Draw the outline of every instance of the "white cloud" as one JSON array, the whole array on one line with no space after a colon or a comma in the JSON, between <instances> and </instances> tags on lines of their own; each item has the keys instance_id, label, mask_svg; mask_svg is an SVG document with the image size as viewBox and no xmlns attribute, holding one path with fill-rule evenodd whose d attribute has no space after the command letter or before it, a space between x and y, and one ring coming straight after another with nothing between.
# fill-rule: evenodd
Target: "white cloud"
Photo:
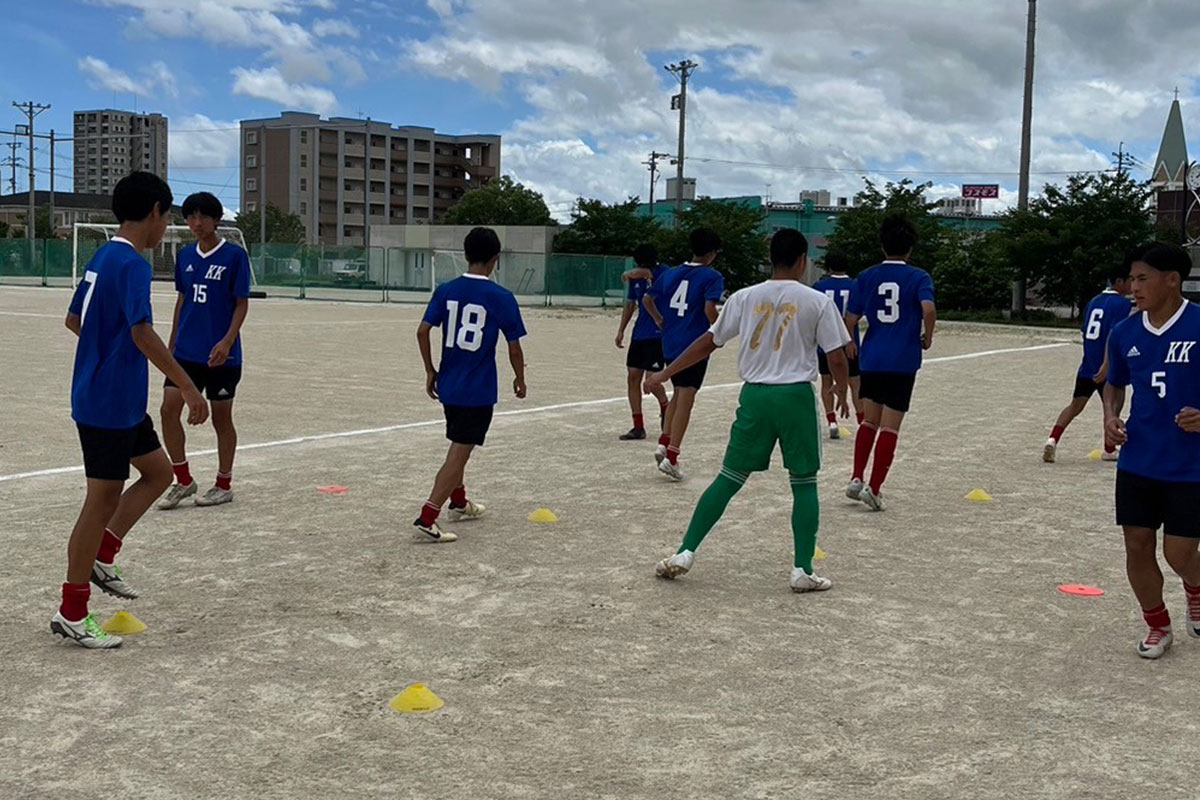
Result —
<instances>
[{"instance_id":1,"label":"white cloud","mask_svg":"<svg viewBox=\"0 0 1200 800\"><path fill-rule=\"evenodd\" d=\"M258 69L235 68L232 72L235 78L232 93L266 100L277 103L290 109L314 111L323 114L329 114L337 109L337 100L333 92L326 89L306 84L289 83L277 68Z\"/></svg>"},{"instance_id":2,"label":"white cloud","mask_svg":"<svg viewBox=\"0 0 1200 800\"><path fill-rule=\"evenodd\" d=\"M335 37L358 38L360 34L357 28L347 20L341 19L322 19L315 22L312 28L313 34L318 37Z\"/></svg>"},{"instance_id":3,"label":"white cloud","mask_svg":"<svg viewBox=\"0 0 1200 800\"><path fill-rule=\"evenodd\" d=\"M140 77L136 78L98 58L87 56L77 62L78 69L88 78L88 85L95 89L149 97L163 95L176 98L178 92L176 80L167 65L162 61L156 61L144 67L141 72Z\"/></svg>"},{"instance_id":4,"label":"white cloud","mask_svg":"<svg viewBox=\"0 0 1200 800\"><path fill-rule=\"evenodd\" d=\"M237 167L239 152L239 133L237 121L214 120L202 114L195 114L190 116L171 119L168 137L168 150L171 167L217 169Z\"/></svg>"}]
</instances>

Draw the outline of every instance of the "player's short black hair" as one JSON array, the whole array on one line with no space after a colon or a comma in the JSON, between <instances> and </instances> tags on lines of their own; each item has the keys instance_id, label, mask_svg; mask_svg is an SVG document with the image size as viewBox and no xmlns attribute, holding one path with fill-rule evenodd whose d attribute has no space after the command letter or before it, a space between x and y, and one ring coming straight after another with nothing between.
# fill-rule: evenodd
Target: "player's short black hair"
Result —
<instances>
[{"instance_id":1,"label":"player's short black hair","mask_svg":"<svg viewBox=\"0 0 1200 800\"><path fill-rule=\"evenodd\" d=\"M1187 279L1192 269L1191 259L1187 251L1180 245L1161 241L1148 246L1136 257L1135 261L1143 263L1160 272L1175 272L1179 274L1181 282Z\"/></svg>"},{"instance_id":2,"label":"player's short black hair","mask_svg":"<svg viewBox=\"0 0 1200 800\"><path fill-rule=\"evenodd\" d=\"M791 268L800 257L807 255L808 251L808 242L802 233L792 228L782 228L773 235L770 244L770 257L773 266L777 268Z\"/></svg>"},{"instance_id":3,"label":"player's short black hair","mask_svg":"<svg viewBox=\"0 0 1200 800\"><path fill-rule=\"evenodd\" d=\"M689 240L691 252L694 256L705 256L721 249L722 243L719 235L710 228L697 228L690 233Z\"/></svg>"},{"instance_id":4,"label":"player's short black hair","mask_svg":"<svg viewBox=\"0 0 1200 800\"><path fill-rule=\"evenodd\" d=\"M493 229L484 227L476 227L471 230L464 239L464 251L468 264L487 264L501 252L501 244L498 236Z\"/></svg>"},{"instance_id":5,"label":"player's short black hair","mask_svg":"<svg viewBox=\"0 0 1200 800\"><path fill-rule=\"evenodd\" d=\"M916 228L910 220L903 214L892 214L885 217L881 224L880 241L886 256L902 256L910 252L915 246L918 240L918 234Z\"/></svg>"},{"instance_id":6,"label":"player's short black hair","mask_svg":"<svg viewBox=\"0 0 1200 800\"><path fill-rule=\"evenodd\" d=\"M634 250L632 256L635 264L640 267L651 268L658 265L658 252L656 247L651 244L645 243L637 246Z\"/></svg>"},{"instance_id":7,"label":"player's short black hair","mask_svg":"<svg viewBox=\"0 0 1200 800\"><path fill-rule=\"evenodd\" d=\"M182 214L185 219L197 212L218 222L223 218L224 210L220 200L214 195L208 192L200 192L189 195L182 204Z\"/></svg>"},{"instance_id":8,"label":"player's short black hair","mask_svg":"<svg viewBox=\"0 0 1200 800\"><path fill-rule=\"evenodd\" d=\"M849 264L848 258L839 251L831 250L826 252L823 261L824 269L829 273L848 274Z\"/></svg>"},{"instance_id":9,"label":"player's short black hair","mask_svg":"<svg viewBox=\"0 0 1200 800\"><path fill-rule=\"evenodd\" d=\"M121 179L116 185L113 191L111 208L118 222L139 222L148 218L156 206L161 214L167 214L173 202L173 195L166 181L151 172L135 171Z\"/></svg>"}]
</instances>

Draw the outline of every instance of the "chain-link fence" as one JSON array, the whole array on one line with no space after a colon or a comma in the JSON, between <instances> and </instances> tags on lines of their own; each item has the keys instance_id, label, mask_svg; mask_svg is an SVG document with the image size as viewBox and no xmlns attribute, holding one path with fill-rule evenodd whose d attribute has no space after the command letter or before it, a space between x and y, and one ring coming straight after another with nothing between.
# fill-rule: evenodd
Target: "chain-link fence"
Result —
<instances>
[{"instance_id":1,"label":"chain-link fence","mask_svg":"<svg viewBox=\"0 0 1200 800\"><path fill-rule=\"evenodd\" d=\"M0 284L52 286L70 286L72 278L72 241L58 239L29 241L25 239L0 239Z\"/></svg>"}]
</instances>

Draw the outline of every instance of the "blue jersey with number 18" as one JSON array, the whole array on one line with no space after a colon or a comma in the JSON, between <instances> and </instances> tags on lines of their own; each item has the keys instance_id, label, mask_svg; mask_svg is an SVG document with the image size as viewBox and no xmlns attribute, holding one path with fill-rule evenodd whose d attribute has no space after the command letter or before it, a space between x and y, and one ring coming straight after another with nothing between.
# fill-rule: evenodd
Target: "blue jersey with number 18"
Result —
<instances>
[{"instance_id":1,"label":"blue jersey with number 18","mask_svg":"<svg viewBox=\"0 0 1200 800\"><path fill-rule=\"evenodd\" d=\"M863 372L891 372L914 374L921 368L922 348L921 334L923 318L922 302L934 302L934 285L928 272L899 261L885 261L860 274L848 305L847 312L866 319L868 328L861 347L860 367Z\"/></svg>"},{"instance_id":2,"label":"blue jersey with number 18","mask_svg":"<svg viewBox=\"0 0 1200 800\"><path fill-rule=\"evenodd\" d=\"M686 263L680 266L664 270L645 293L655 298L656 307L663 319L663 352L668 362L678 357L690 345L709 330L710 323L705 310L708 301L719 302L724 291L724 277L712 267L690 263Z\"/></svg>"},{"instance_id":3,"label":"blue jersey with number 18","mask_svg":"<svg viewBox=\"0 0 1200 800\"><path fill-rule=\"evenodd\" d=\"M442 354L437 383L438 396L444 405L478 407L496 405L498 398L497 373L495 352L500 332L511 342L525 336L526 332L515 297L511 292L483 276L469 273L441 285L436 289L424 316L424 322L442 329Z\"/></svg>"}]
</instances>

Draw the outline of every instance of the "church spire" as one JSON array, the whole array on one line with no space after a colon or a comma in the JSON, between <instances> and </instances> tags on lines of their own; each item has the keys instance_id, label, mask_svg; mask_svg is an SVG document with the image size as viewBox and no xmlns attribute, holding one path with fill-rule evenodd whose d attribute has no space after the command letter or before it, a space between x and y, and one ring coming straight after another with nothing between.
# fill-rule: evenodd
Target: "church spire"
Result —
<instances>
[{"instance_id":1,"label":"church spire","mask_svg":"<svg viewBox=\"0 0 1200 800\"><path fill-rule=\"evenodd\" d=\"M1176 89L1176 98L1172 103L1163 137L1152 173L1152 182L1156 187L1166 190L1183 190L1188 164L1188 157L1180 104L1178 98L1178 89Z\"/></svg>"}]
</instances>

